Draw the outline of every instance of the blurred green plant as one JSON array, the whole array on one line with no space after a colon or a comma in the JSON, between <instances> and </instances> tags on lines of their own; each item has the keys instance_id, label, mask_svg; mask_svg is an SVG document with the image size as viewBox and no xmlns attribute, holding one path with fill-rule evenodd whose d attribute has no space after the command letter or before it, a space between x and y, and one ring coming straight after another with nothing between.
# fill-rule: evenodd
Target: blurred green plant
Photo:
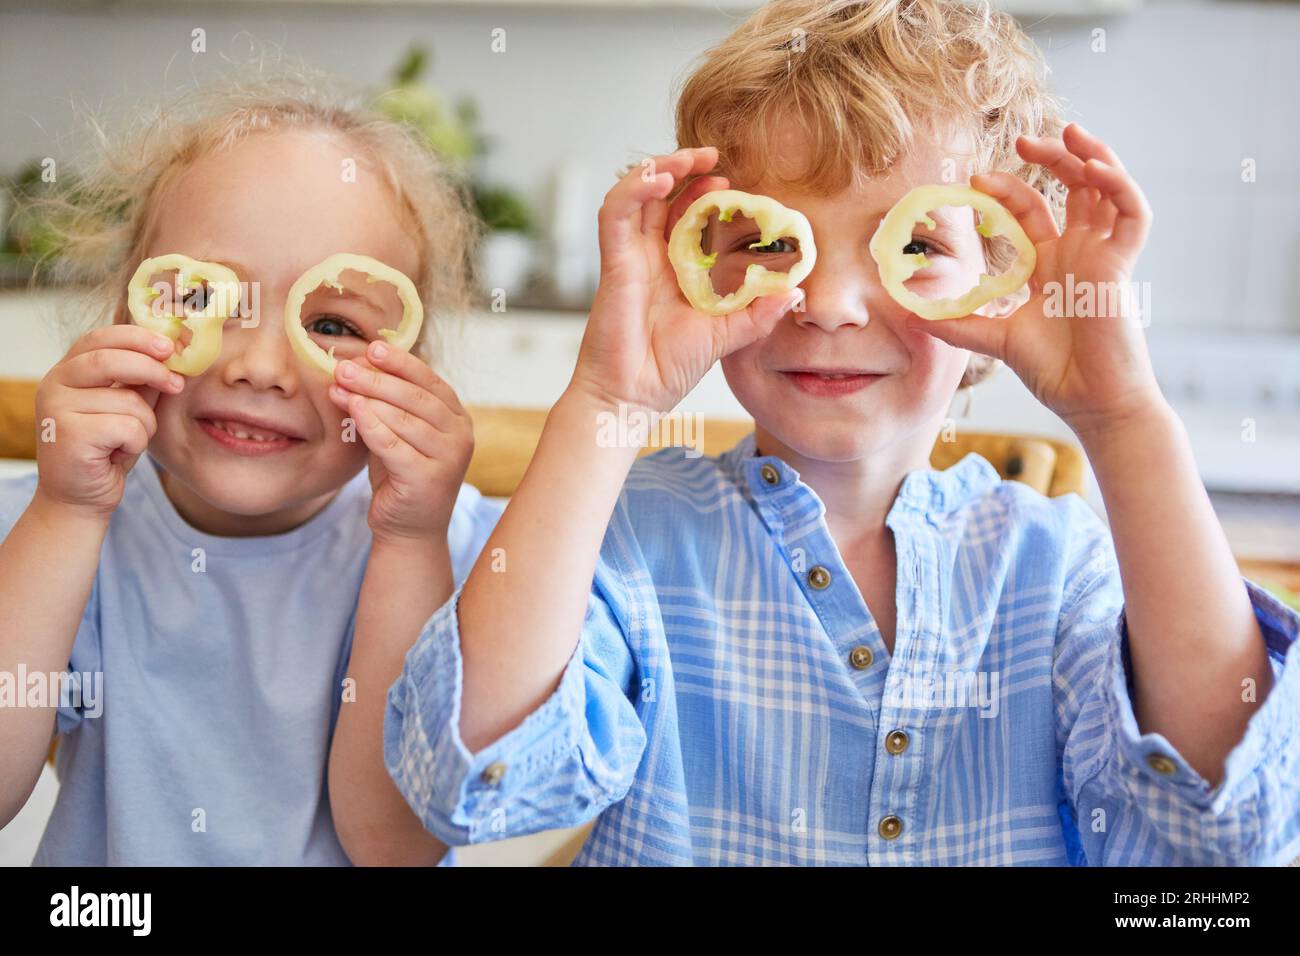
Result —
<instances>
[{"instance_id":1,"label":"blurred green plant","mask_svg":"<svg viewBox=\"0 0 1300 956\"><path fill-rule=\"evenodd\" d=\"M490 141L479 131L477 107L471 98L465 96L450 108L439 93L422 82L432 60L427 49L417 45L407 51L391 75L391 87L375 97L372 105L380 115L411 127L458 173L470 181L475 207L488 230L536 234L536 221L530 205L510 187L481 182L475 170L490 148ZM64 241L49 206L25 207L25 201L57 189L76 209L78 185L75 176L61 172L57 184L43 181L41 160L32 160L10 176L0 176L0 190L4 195L0 213L0 280L30 273L34 265L54 263L64 248Z\"/></svg>"},{"instance_id":2,"label":"blurred green plant","mask_svg":"<svg viewBox=\"0 0 1300 956\"><path fill-rule=\"evenodd\" d=\"M450 110L438 93L421 82L430 62L427 49L417 46L411 48L392 74L392 87L375 97L373 106L383 116L409 126L422 136L439 155L455 167L467 172L470 163L485 151L486 145L477 133L477 111L471 99L463 98Z\"/></svg>"},{"instance_id":3,"label":"blurred green plant","mask_svg":"<svg viewBox=\"0 0 1300 956\"><path fill-rule=\"evenodd\" d=\"M536 230L535 218L528 203L508 186L484 184L477 177L475 168L491 147L490 141L479 131L477 107L470 97L462 97L451 109L438 93L422 82L430 64L430 52L417 44L409 49L391 76L392 87L375 97L374 107L381 115L409 126L428 142L432 149L456 170L470 179L477 212L489 230L533 234Z\"/></svg>"},{"instance_id":4,"label":"blurred green plant","mask_svg":"<svg viewBox=\"0 0 1300 956\"><path fill-rule=\"evenodd\" d=\"M54 184L43 183L41 162L34 160L24 166L14 175L0 178L0 187L6 193L4 207L8 214L8 220L4 225L3 242L0 246L0 256L9 261L29 260L40 261L56 256L62 247L62 241L54 224L36 212L22 209L23 203Z\"/></svg>"}]
</instances>

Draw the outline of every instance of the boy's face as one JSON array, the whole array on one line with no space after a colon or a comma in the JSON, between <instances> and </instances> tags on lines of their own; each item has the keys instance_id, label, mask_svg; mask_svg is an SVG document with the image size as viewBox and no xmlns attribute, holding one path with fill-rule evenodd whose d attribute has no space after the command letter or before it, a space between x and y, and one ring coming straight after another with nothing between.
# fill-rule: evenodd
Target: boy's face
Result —
<instances>
[{"instance_id":1,"label":"boy's face","mask_svg":"<svg viewBox=\"0 0 1300 956\"><path fill-rule=\"evenodd\" d=\"M904 325L908 312L885 292L868 246L879 222L894 204L914 186L942 182L944 154L934 148L916 151L892 169L889 176L829 197L794 191L765 180L741 189L771 196L808 217L817 243L817 264L802 286L806 296L804 310L787 313L769 336L723 359L723 370L736 397L755 419L763 453L791 453L804 460L845 462L883 455L908 462L927 458L970 355ZM906 284L926 298L956 296L974 286L986 265L973 211L968 207L949 207L932 214L938 227L932 232L919 223L907 253L924 252L931 264ZM799 257L788 243L746 252L744 247L757 240L740 221L731 227L717 223L712 248L721 252L712 273L719 293L738 285L748 262L761 262L772 270L786 271Z\"/></svg>"},{"instance_id":2,"label":"boy's face","mask_svg":"<svg viewBox=\"0 0 1300 956\"><path fill-rule=\"evenodd\" d=\"M298 360L283 329L283 310L290 286L304 271L336 252L367 254L414 277L417 267L415 247L400 227L388 192L336 135L312 130L255 134L229 150L205 157L184 171L168 191L147 256L176 252L229 266L243 283L258 283L258 311L246 328L239 317L224 323L220 358L200 376L188 379L181 395L160 395L156 407L158 429L149 450L167 472L167 490L187 518L222 526L221 515L261 516L301 514L302 519L364 466L367 452L360 439L346 434L343 413L326 396L333 377ZM322 290L308 297L301 314L315 341L341 358L360 354L381 327L396 328L402 314L395 293L385 284L366 285L344 272L347 287L368 293L366 298L342 298ZM356 160L356 177L343 176L348 159Z\"/></svg>"}]
</instances>

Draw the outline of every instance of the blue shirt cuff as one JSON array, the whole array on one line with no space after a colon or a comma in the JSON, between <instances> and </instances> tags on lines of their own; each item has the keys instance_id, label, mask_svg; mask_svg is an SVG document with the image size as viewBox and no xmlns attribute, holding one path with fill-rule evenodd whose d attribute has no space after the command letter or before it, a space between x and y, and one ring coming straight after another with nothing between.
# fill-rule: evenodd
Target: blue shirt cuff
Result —
<instances>
[{"instance_id":1,"label":"blue shirt cuff","mask_svg":"<svg viewBox=\"0 0 1300 956\"><path fill-rule=\"evenodd\" d=\"M463 741L459 729L463 690L463 669L457 613L462 587L458 587L450 600L433 615L407 656L403 672L390 689L385 722L385 761L391 777L428 830L449 845L483 842L544 828L540 826L521 827L521 820L510 818L514 808L527 808L529 818L534 820L556 778L568 776L557 772L561 765L572 761L578 748L578 727L583 719L585 696L581 643L575 650L551 696L515 728L477 753L471 753ZM548 826L574 825L563 813Z\"/></svg>"},{"instance_id":2,"label":"blue shirt cuff","mask_svg":"<svg viewBox=\"0 0 1300 956\"><path fill-rule=\"evenodd\" d=\"M1243 578L1267 648L1274 675L1274 686L1249 721L1243 737L1226 758L1223 779L1213 788L1161 733L1140 733L1132 704L1132 683L1126 618L1122 610L1119 617L1120 653L1111 655L1106 685L1109 689L1109 712L1115 716L1118 769L1123 777L1140 777L1216 816L1227 812L1237 801L1255 801L1269 785L1259 778L1266 775L1279 794L1300 790L1300 762L1295 756L1300 748L1300 665L1297 636L1300 631L1300 616L1256 584Z\"/></svg>"}]
</instances>

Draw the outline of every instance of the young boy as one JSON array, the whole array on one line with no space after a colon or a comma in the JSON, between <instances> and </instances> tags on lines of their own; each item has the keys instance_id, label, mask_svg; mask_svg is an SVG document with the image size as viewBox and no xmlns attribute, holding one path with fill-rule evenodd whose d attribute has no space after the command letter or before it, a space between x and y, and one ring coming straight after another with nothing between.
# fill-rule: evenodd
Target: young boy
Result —
<instances>
[{"instance_id":1,"label":"young boy","mask_svg":"<svg viewBox=\"0 0 1300 956\"><path fill-rule=\"evenodd\" d=\"M428 829L452 845L599 820L578 861L591 864L1235 864L1284 862L1300 852L1300 662L1291 661L1300 619L1239 574L1198 476L1184 430L1156 387L1139 322L1125 310L1095 318L1045 316L1045 285L1127 283L1152 219L1143 195L1108 146L1074 124L1064 130L1043 84L1044 63L1010 18L947 0L836 2L777 0L712 51L685 87L678 109L678 151L628 173L608 194L600 215L602 278L572 383L551 413L531 466L466 583L425 627L390 693L385 746L388 771ZM1037 268L1026 300L990 303L985 315L926 323L884 292L867 246L884 213L914 185L953 181L952 168L993 170L971 181L1011 210L1037 247ZM765 299L721 320L696 313L683 301L665 254L665 235L693 198L727 186L771 196L810 218L819 256L800 293ZM931 447L975 352L1004 362L1074 430L1093 464L1110 518L1110 532L1075 495L1047 500L971 455L942 473L928 468ZM634 464L637 449L601 447L596 436L604 412L672 410L716 360L755 422L755 434L716 460L664 451ZM947 208L912 238L933 264L913 280L925 296L957 296L992 264L969 208ZM718 255L787 269L799 251L733 228L712 245ZM1056 223L1041 166L1069 191L1064 231ZM982 689L976 708L948 693L962 684Z\"/></svg>"}]
</instances>

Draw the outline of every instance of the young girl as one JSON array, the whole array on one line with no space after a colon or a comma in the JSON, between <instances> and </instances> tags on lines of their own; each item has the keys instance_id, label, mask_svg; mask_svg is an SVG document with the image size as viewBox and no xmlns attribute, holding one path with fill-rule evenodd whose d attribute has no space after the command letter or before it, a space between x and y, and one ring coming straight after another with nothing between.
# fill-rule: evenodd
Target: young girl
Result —
<instances>
[{"instance_id":1,"label":"young girl","mask_svg":"<svg viewBox=\"0 0 1300 956\"><path fill-rule=\"evenodd\" d=\"M599 218L602 277L571 386L550 413L539 448L487 547L510 555L505 574L482 561L420 636L390 697L385 746L389 771L428 827L449 843L479 842L598 818L580 864L1279 864L1300 852L1300 616L1240 576L1198 476L1186 434L1158 389L1134 315L1052 316L1044 303L1049 283L1125 287L1152 218L1139 188L1104 142L1059 120L1041 57L1011 18L959 0L773 0L720 43L687 82L678 105L678 151L630 171L607 195ZM909 190L974 166L973 185L1008 207L1037 248L1029 299L989 304L985 316L923 322L885 292L868 246L883 216ZM732 184L804 212L816 236L817 264L798 289L719 319L690 309L667 261L665 237L692 199ZM1076 495L1045 499L973 455L939 473L927 461L973 351L1002 360L1076 432L1095 469L1112 526L1108 530ZM633 464L637 450L596 440L603 418L672 410L716 360L757 428L722 457L690 459L668 449ZM916 282L941 299L969 290L991 260L969 208L951 207L896 251L927 256ZM785 272L802 252L735 224L711 250L738 275L757 262ZM1069 191L1063 232L1052 214L1048 172Z\"/></svg>"},{"instance_id":2,"label":"young girl","mask_svg":"<svg viewBox=\"0 0 1300 956\"><path fill-rule=\"evenodd\" d=\"M466 572L496 517L496 509L462 481L472 447L471 424L453 391L426 363L439 316L463 309L470 299L473 217L435 157L403 128L347 106L311 75L286 72L283 77L231 84L193 95L161 112L121 146L100 138L101 162L55 213L69 230L68 260L102 279L103 324L79 338L39 385L36 414L43 429L35 476L0 482L0 671L39 676L70 670L84 690L51 707L0 708L0 826L9 821L30 795L54 733L61 790L35 861L41 864L341 864L373 861L436 862L444 848L421 828L378 766L335 765L338 776L375 770L355 796L402 838L379 845L333 823L326 774L332 738L379 737L386 689L400 669L401 653L382 653L388 634L416 630ZM174 253L227 266L236 272L253 312L225 322L216 363L186 379L163 366L179 345L127 321L127 280L145 258ZM345 274L346 296L319 289L308 296L300 317L312 340L341 359L332 375L297 359L281 321L288 290L308 268L340 252L370 256L413 279L429 318L413 355L384 344L377 330L397 327L402 316L394 294ZM353 644L368 647L367 668L347 671ZM120 226L104 226L110 213L125 214Z\"/></svg>"}]
</instances>

